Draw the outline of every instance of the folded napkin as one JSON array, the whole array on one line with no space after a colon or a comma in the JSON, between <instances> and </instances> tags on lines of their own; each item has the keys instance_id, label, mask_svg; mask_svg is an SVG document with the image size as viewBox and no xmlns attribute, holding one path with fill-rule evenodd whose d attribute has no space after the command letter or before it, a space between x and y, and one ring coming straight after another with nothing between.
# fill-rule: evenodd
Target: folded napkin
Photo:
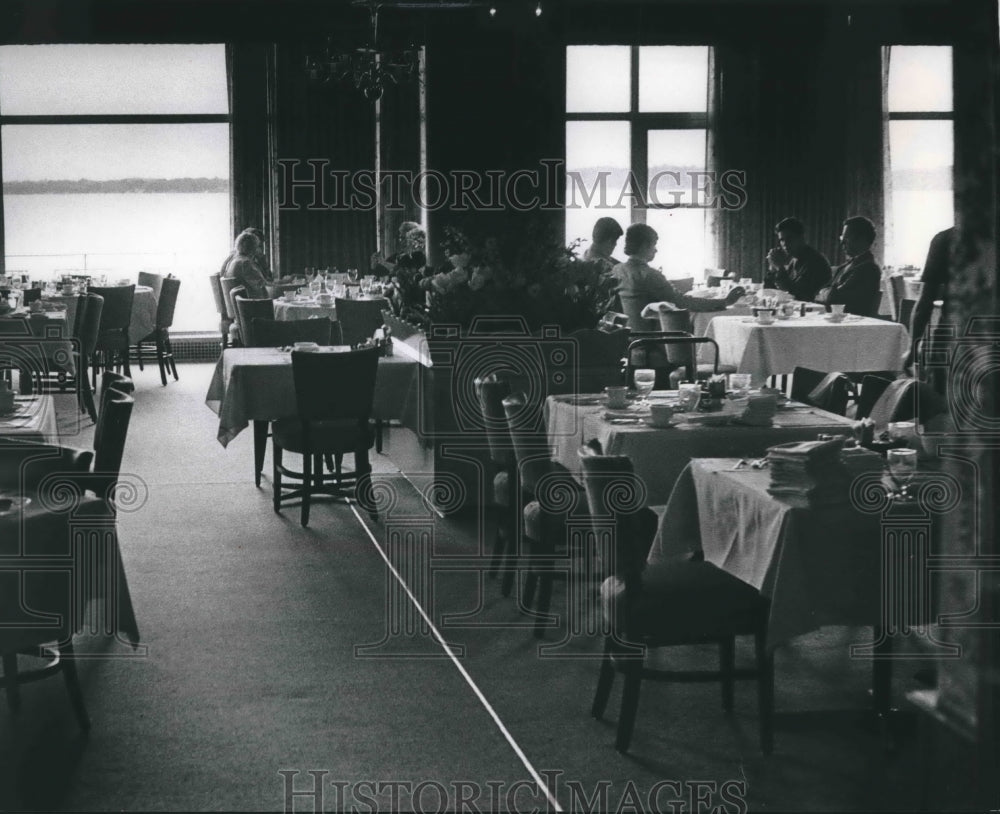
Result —
<instances>
[{"instance_id":1,"label":"folded napkin","mask_svg":"<svg viewBox=\"0 0 1000 814\"><path fill-rule=\"evenodd\" d=\"M848 502L851 476L841 459L844 439L837 438L832 440L795 442L775 446L768 449L771 477L769 493L795 506L804 508L839 504Z\"/></svg>"},{"instance_id":2,"label":"folded napkin","mask_svg":"<svg viewBox=\"0 0 1000 814\"><path fill-rule=\"evenodd\" d=\"M770 426L777 409L777 396L768 394L761 395L755 394L748 397L740 418L741 423L757 426Z\"/></svg>"}]
</instances>

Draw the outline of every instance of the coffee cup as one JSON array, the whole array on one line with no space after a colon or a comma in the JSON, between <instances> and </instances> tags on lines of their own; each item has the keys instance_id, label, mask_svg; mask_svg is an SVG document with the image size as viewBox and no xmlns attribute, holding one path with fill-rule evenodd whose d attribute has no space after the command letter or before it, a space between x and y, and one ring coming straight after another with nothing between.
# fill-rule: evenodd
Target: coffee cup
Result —
<instances>
[{"instance_id":1,"label":"coffee cup","mask_svg":"<svg viewBox=\"0 0 1000 814\"><path fill-rule=\"evenodd\" d=\"M653 426L660 427L670 426L672 419L674 410L671 405L654 403L650 405L650 422Z\"/></svg>"},{"instance_id":2,"label":"coffee cup","mask_svg":"<svg viewBox=\"0 0 1000 814\"><path fill-rule=\"evenodd\" d=\"M838 315L843 316L845 312L845 304L830 304L830 311L832 315Z\"/></svg>"},{"instance_id":3,"label":"coffee cup","mask_svg":"<svg viewBox=\"0 0 1000 814\"><path fill-rule=\"evenodd\" d=\"M758 323L764 325L769 325L773 323L775 319L774 314L774 309L770 308L762 308L756 310L756 318Z\"/></svg>"},{"instance_id":4,"label":"coffee cup","mask_svg":"<svg viewBox=\"0 0 1000 814\"><path fill-rule=\"evenodd\" d=\"M607 399L607 405L612 408L619 409L627 407L627 400L628 388L624 386L607 386L604 391Z\"/></svg>"}]
</instances>

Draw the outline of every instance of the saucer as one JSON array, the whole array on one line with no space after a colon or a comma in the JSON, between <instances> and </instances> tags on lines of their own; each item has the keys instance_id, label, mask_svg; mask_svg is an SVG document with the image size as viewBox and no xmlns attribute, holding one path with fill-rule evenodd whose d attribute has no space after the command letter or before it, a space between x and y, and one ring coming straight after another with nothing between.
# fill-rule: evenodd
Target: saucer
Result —
<instances>
[{"instance_id":1,"label":"saucer","mask_svg":"<svg viewBox=\"0 0 1000 814\"><path fill-rule=\"evenodd\" d=\"M652 428L657 429L666 429L678 426L681 422L678 416L671 416L670 421L666 424L654 423L651 417L644 417L641 419L643 423Z\"/></svg>"},{"instance_id":2,"label":"saucer","mask_svg":"<svg viewBox=\"0 0 1000 814\"><path fill-rule=\"evenodd\" d=\"M847 315L838 318L833 315L827 315L822 318L826 321L834 324L838 324L843 322L847 320Z\"/></svg>"}]
</instances>

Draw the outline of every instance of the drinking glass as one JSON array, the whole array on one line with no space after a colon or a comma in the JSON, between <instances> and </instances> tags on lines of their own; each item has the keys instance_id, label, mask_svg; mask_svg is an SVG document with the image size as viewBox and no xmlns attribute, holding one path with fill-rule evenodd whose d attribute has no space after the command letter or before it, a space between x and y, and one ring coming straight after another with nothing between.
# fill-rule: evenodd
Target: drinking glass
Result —
<instances>
[{"instance_id":1,"label":"drinking glass","mask_svg":"<svg viewBox=\"0 0 1000 814\"><path fill-rule=\"evenodd\" d=\"M729 375L729 388L735 397L745 397L749 392L751 385L751 374L745 373L733 373Z\"/></svg>"},{"instance_id":2,"label":"drinking glass","mask_svg":"<svg viewBox=\"0 0 1000 814\"><path fill-rule=\"evenodd\" d=\"M655 385L656 373L655 369L639 368L634 371L633 379L635 388L639 397L639 404L645 404L648 402L648 397Z\"/></svg>"},{"instance_id":3,"label":"drinking glass","mask_svg":"<svg viewBox=\"0 0 1000 814\"><path fill-rule=\"evenodd\" d=\"M909 448L889 449L887 455L888 468L893 481L899 489L898 497L904 500L908 499L908 488L917 470L917 451Z\"/></svg>"},{"instance_id":4,"label":"drinking glass","mask_svg":"<svg viewBox=\"0 0 1000 814\"><path fill-rule=\"evenodd\" d=\"M694 382L682 382L678 384L678 409L682 411L692 411L696 409L700 400L701 394L699 384Z\"/></svg>"},{"instance_id":5,"label":"drinking glass","mask_svg":"<svg viewBox=\"0 0 1000 814\"><path fill-rule=\"evenodd\" d=\"M361 294L367 296L370 292L375 279L374 275L368 275L360 279L360 288Z\"/></svg>"}]
</instances>

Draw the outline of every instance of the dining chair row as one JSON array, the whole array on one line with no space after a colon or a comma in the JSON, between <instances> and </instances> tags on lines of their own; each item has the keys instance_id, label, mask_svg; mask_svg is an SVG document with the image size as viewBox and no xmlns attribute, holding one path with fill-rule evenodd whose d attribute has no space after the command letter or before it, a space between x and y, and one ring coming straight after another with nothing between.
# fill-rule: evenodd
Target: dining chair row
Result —
<instances>
[{"instance_id":1,"label":"dining chair row","mask_svg":"<svg viewBox=\"0 0 1000 814\"><path fill-rule=\"evenodd\" d=\"M146 272L139 272L139 285L150 285L157 298L157 306L154 328L148 335L140 339L131 350L132 356L136 360L140 370L144 370L144 362L156 360L158 366L162 385L167 386L169 371L175 381L179 380L176 364L173 354L169 331L172 326L180 287L180 280L170 275L165 276Z\"/></svg>"}]
</instances>

